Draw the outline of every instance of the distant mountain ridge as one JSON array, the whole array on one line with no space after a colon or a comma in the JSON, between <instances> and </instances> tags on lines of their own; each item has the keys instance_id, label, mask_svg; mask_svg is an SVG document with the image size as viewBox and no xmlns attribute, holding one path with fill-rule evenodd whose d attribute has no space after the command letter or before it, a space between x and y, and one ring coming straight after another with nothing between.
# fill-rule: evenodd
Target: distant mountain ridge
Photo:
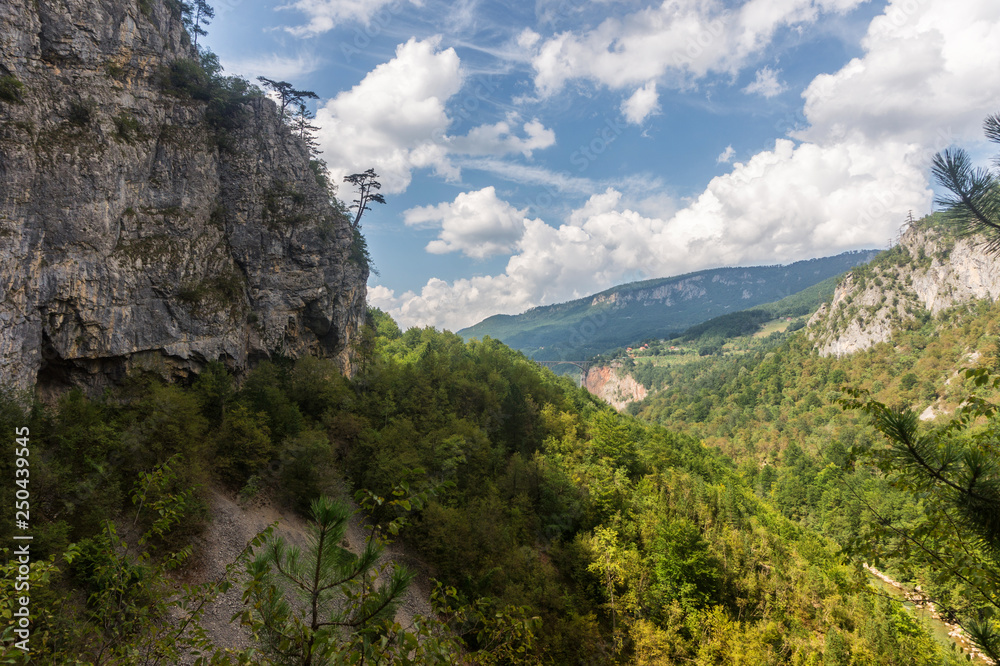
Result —
<instances>
[{"instance_id":1,"label":"distant mountain ridge","mask_svg":"<svg viewBox=\"0 0 1000 666\"><path fill-rule=\"evenodd\" d=\"M867 262L878 253L874 250L863 250L783 265L710 269L678 276L653 279L621 285L596 294L564 303L537 307L518 315L495 315L457 333L466 339L493 337L537 360L578 360L650 338L664 338L679 334L690 327L718 316L778 300Z\"/></svg>"}]
</instances>

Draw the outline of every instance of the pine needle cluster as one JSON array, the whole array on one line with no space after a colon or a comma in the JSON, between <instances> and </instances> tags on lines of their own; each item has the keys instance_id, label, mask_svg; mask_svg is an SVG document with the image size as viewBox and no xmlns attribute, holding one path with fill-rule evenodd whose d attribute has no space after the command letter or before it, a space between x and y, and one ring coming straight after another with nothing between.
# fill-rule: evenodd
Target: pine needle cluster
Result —
<instances>
[{"instance_id":1,"label":"pine needle cluster","mask_svg":"<svg viewBox=\"0 0 1000 666\"><path fill-rule=\"evenodd\" d=\"M957 147L935 155L932 164L932 171L939 183L952 194L937 197L935 203L943 207L947 218L963 235L986 234L984 245L987 251L994 254L1000 253L1000 176L997 171L1000 167L1000 156L994 159L994 170L973 166L972 158L966 150ZM984 133L990 141L1000 144L1000 113L988 116L984 122Z\"/></svg>"}]
</instances>

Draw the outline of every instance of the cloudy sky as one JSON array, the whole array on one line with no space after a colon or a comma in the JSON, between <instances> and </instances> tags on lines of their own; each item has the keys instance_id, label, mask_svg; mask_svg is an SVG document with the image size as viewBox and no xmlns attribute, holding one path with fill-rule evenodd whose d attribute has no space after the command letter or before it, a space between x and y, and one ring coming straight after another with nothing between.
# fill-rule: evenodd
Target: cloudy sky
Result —
<instances>
[{"instance_id":1,"label":"cloudy sky","mask_svg":"<svg viewBox=\"0 0 1000 666\"><path fill-rule=\"evenodd\" d=\"M863 248L886 247L907 216L930 213L934 194L929 177L929 158L950 145L963 145L987 165L992 151L982 140L981 121L1000 107L1000 3L995 0L538 0L534 3L510 0L215 0L216 16L203 42L219 54L228 73L283 79L320 95L315 107L324 156L336 178L375 167L388 203L367 214L362 224L377 270L369 282L369 300L406 326L428 325L457 330L489 316L572 299L632 280L669 276L709 267L783 263ZM341 198L352 200L350 186L341 186Z\"/></svg>"}]
</instances>

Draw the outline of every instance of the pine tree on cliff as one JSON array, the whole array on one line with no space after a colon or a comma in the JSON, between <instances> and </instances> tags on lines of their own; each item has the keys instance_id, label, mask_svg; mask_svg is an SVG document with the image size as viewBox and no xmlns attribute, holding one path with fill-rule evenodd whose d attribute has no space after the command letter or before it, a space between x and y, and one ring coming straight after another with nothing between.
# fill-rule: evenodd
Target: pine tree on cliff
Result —
<instances>
[{"instance_id":1,"label":"pine tree on cliff","mask_svg":"<svg viewBox=\"0 0 1000 666\"><path fill-rule=\"evenodd\" d=\"M360 229L360 222L364 211L371 210L368 204L372 202L386 204L384 196L376 191L381 188L381 183L377 180L378 176L372 167L364 172L350 175L345 178L345 182L350 183L358 188L358 198L353 201L351 208L357 211L351 227L356 231Z\"/></svg>"},{"instance_id":2,"label":"pine tree on cliff","mask_svg":"<svg viewBox=\"0 0 1000 666\"><path fill-rule=\"evenodd\" d=\"M280 118L284 121L286 109L290 106L293 106L304 103L305 99L319 99L318 95L312 91L294 89L291 83L284 81L276 81L263 76L256 77L266 89L274 93L278 98L278 102L280 110Z\"/></svg>"},{"instance_id":3,"label":"pine tree on cliff","mask_svg":"<svg viewBox=\"0 0 1000 666\"><path fill-rule=\"evenodd\" d=\"M206 35L207 33L203 26L209 25L211 20L215 15L215 10L210 6L206 0L194 0L191 2L185 2L181 4L184 25L190 34L193 35L193 43L197 48L198 37Z\"/></svg>"}]
</instances>

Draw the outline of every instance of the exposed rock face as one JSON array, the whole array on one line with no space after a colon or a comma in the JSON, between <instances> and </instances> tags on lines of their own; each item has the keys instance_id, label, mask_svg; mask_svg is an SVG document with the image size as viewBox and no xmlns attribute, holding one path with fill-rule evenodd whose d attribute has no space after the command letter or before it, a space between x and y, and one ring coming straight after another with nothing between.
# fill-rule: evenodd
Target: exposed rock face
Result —
<instances>
[{"instance_id":1,"label":"exposed rock face","mask_svg":"<svg viewBox=\"0 0 1000 666\"><path fill-rule=\"evenodd\" d=\"M621 412L629 403L643 400L647 394L647 389L636 381L632 376L622 372L622 364L617 362L607 366L598 366L590 368L587 372L584 379L584 387L592 394L603 399Z\"/></svg>"},{"instance_id":2,"label":"exposed rock face","mask_svg":"<svg viewBox=\"0 0 1000 666\"><path fill-rule=\"evenodd\" d=\"M903 317L912 319L912 314L906 312L907 307L912 308L912 301L906 301L902 304L885 306L882 290L877 287L858 289L853 278L850 274L837 288L831 303L822 305L808 322L811 339L815 339L821 356L844 356L890 339L894 328ZM864 312L859 316L857 312L848 315L851 305ZM842 318L836 318L843 312Z\"/></svg>"},{"instance_id":3,"label":"exposed rock face","mask_svg":"<svg viewBox=\"0 0 1000 666\"><path fill-rule=\"evenodd\" d=\"M333 206L310 168L308 148L280 122L274 103L260 98L242 104L222 128L209 120L207 103L163 91L162 72L171 62L195 56L175 10L161 0L5 0L0 5L0 77L14 75L23 85L20 102L0 101L0 381L24 388L37 384L44 391L77 384L98 390L134 367L146 367L172 378L182 377L219 358L238 371L271 354L330 356L350 372L349 345L364 315L367 269L363 260L351 260L353 237L347 218Z\"/></svg>"},{"instance_id":4,"label":"exposed rock face","mask_svg":"<svg viewBox=\"0 0 1000 666\"><path fill-rule=\"evenodd\" d=\"M894 330L923 314L932 316L957 304L984 298L996 299L1000 294L1000 260L985 253L978 238L951 240L933 228L913 227L903 235L893 261L873 263L874 273L862 279L851 273L838 287L830 304L822 306L809 321L810 337L815 340L821 355L843 356L890 340Z\"/></svg>"},{"instance_id":5,"label":"exposed rock face","mask_svg":"<svg viewBox=\"0 0 1000 666\"><path fill-rule=\"evenodd\" d=\"M632 302L650 304L660 304L669 307L681 301L697 299L706 295L707 291L703 285L706 281L706 276L699 275L651 288L639 289L598 294L592 298L590 305L613 304L622 305ZM714 275L710 282L720 282L725 285L729 286L736 283L718 275ZM745 289L743 299L749 298L748 293Z\"/></svg>"}]
</instances>

